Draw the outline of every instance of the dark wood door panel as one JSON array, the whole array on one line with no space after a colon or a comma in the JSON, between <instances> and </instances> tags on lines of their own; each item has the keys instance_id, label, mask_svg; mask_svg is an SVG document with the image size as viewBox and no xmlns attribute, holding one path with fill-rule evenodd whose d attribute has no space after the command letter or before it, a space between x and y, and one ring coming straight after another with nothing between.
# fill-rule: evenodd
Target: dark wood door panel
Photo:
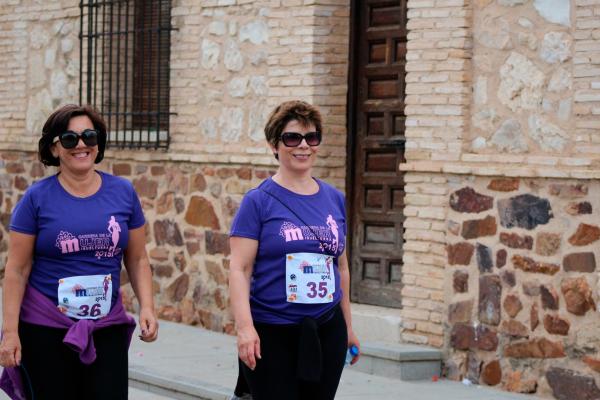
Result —
<instances>
[{"instance_id":1,"label":"dark wood door panel","mask_svg":"<svg viewBox=\"0 0 600 400\"><path fill-rule=\"evenodd\" d=\"M357 85L351 89L352 104L353 148L352 202L351 283L352 301L391 307L401 307L402 272L402 248L404 228L404 181L398 165L404 161L405 126L404 101L405 94L406 16L406 1L358 0L353 2L356 30L353 34L354 63L352 80Z\"/></svg>"}]
</instances>

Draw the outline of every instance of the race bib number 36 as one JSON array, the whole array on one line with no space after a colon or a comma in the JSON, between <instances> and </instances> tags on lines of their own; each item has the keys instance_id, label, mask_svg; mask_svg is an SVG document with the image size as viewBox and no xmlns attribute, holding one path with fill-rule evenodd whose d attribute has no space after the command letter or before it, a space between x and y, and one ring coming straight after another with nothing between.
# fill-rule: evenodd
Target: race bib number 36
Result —
<instances>
[{"instance_id":1,"label":"race bib number 36","mask_svg":"<svg viewBox=\"0 0 600 400\"><path fill-rule=\"evenodd\" d=\"M328 303L333 301L333 295L335 291L335 277L333 271L333 257L327 255L312 253L291 253L286 255L286 294L288 302L309 304Z\"/></svg>"},{"instance_id":2,"label":"race bib number 36","mask_svg":"<svg viewBox=\"0 0 600 400\"><path fill-rule=\"evenodd\" d=\"M58 310L69 317L79 319L97 319L103 317L109 313L111 307L112 289L112 282L110 273L107 275L100 275L78 276L63 278L59 279L58 292Z\"/></svg>"}]
</instances>

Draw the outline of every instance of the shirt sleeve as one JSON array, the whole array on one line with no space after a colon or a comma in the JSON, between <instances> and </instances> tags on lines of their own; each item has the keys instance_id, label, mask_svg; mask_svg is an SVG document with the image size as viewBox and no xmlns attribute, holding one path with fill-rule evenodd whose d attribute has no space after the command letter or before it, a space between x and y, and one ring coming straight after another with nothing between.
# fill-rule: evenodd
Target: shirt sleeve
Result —
<instances>
[{"instance_id":1,"label":"shirt sleeve","mask_svg":"<svg viewBox=\"0 0 600 400\"><path fill-rule=\"evenodd\" d=\"M347 223L346 225L347 217L347 213L345 203L345 197L344 195L340 193L340 205L342 212L342 213L344 216L343 230L346 237L348 235L347 228Z\"/></svg>"},{"instance_id":2,"label":"shirt sleeve","mask_svg":"<svg viewBox=\"0 0 600 400\"><path fill-rule=\"evenodd\" d=\"M38 231L38 218L36 208L34 205L33 197L30 190L28 190L17 204L12 213L10 225L10 230L21 233L33 235L37 235Z\"/></svg>"},{"instance_id":3,"label":"shirt sleeve","mask_svg":"<svg viewBox=\"0 0 600 400\"><path fill-rule=\"evenodd\" d=\"M234 218L229 236L236 237L242 237L259 240L262 228L260 210L257 203L256 192L253 191L246 194Z\"/></svg>"},{"instance_id":4,"label":"shirt sleeve","mask_svg":"<svg viewBox=\"0 0 600 400\"><path fill-rule=\"evenodd\" d=\"M141 204L136 192L131 184L130 188L132 195L132 212L128 227L130 230L138 228L144 225L146 221L143 212Z\"/></svg>"}]
</instances>

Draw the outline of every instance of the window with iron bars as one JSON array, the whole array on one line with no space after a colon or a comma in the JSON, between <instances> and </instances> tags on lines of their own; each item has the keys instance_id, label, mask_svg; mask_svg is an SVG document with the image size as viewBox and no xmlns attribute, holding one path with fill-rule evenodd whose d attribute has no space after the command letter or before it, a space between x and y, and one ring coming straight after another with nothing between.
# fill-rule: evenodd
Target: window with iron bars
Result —
<instances>
[{"instance_id":1,"label":"window with iron bars","mask_svg":"<svg viewBox=\"0 0 600 400\"><path fill-rule=\"evenodd\" d=\"M170 34L173 29L171 23L171 0L89 0L80 2L80 81L79 102L96 106L106 120L108 128L108 147L114 147L167 149L170 143L169 124Z\"/></svg>"}]
</instances>

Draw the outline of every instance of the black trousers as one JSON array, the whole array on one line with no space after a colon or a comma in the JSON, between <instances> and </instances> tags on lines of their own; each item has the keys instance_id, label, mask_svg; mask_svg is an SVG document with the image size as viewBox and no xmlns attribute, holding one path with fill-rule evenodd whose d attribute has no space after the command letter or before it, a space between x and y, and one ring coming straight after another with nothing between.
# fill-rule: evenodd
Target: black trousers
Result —
<instances>
[{"instance_id":1,"label":"black trousers","mask_svg":"<svg viewBox=\"0 0 600 400\"><path fill-rule=\"evenodd\" d=\"M340 307L337 307L333 317L319 326L318 331L323 362L321 379L317 382L307 382L297 378L297 370L300 329L298 325L278 325L255 323L255 327L260 338L262 359L257 360L257 365L254 371L250 370L246 365L240 362L243 375L250 389L253 400L297 400L301 399L322 400L332 400L335 396L344 365L345 355L347 351L347 330L345 321Z\"/></svg>"},{"instance_id":2,"label":"black trousers","mask_svg":"<svg viewBox=\"0 0 600 400\"><path fill-rule=\"evenodd\" d=\"M66 333L66 330L25 323L21 321L18 326L22 349L21 373L26 392L27 399L32 400L72 400L84 398L90 400L119 400L128 398L128 362L127 333L126 325L116 325L97 330L93 335L97 357L91 365L84 365L79 359L78 353L66 346L62 341Z\"/></svg>"}]
</instances>

